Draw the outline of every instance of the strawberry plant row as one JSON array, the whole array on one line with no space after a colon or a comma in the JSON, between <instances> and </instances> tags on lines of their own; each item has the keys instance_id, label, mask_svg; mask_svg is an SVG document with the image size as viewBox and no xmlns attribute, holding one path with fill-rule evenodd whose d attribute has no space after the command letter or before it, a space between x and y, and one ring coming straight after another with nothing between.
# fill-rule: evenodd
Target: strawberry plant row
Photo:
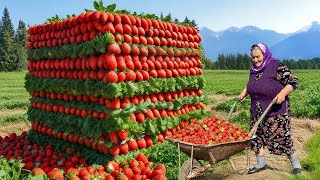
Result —
<instances>
[{"instance_id":1,"label":"strawberry plant row","mask_svg":"<svg viewBox=\"0 0 320 180\"><path fill-rule=\"evenodd\" d=\"M31 94L36 91L40 91L60 93L66 93L76 95L82 95L101 96L112 99L118 97L130 97L163 92L175 92L180 91L186 89L202 89L204 85L204 81L203 76L185 76L174 78L150 78L149 81L131 82L105 83L101 81L93 81L88 79L84 81L80 80L61 79L51 78L37 78L26 75L26 81L25 86L28 92Z\"/></svg>"}]
</instances>

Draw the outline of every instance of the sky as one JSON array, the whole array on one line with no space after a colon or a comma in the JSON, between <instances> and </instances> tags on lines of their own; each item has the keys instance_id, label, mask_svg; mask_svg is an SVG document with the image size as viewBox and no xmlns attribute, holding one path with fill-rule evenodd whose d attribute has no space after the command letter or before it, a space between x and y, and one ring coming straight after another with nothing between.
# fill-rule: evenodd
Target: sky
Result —
<instances>
[{"instance_id":1,"label":"sky","mask_svg":"<svg viewBox=\"0 0 320 180\"><path fill-rule=\"evenodd\" d=\"M290 33L295 32L314 21L320 22L320 0L268 0L264 1L252 0L107 0L103 0L104 4L117 3L117 9L125 9L131 12L157 14L159 17L161 12L165 15L171 13L173 18L178 18L181 22L186 16L190 19L194 19L200 28L206 27L214 31L221 31L233 26L240 28L248 25L252 25L264 29L274 30L280 33ZM30 25L41 24L49 18L56 15L60 17L66 17L67 14L80 14L86 9L93 9L93 1L87 0L0 0L0 5L1 17L4 7L8 8L13 25L16 29L19 19Z\"/></svg>"}]
</instances>

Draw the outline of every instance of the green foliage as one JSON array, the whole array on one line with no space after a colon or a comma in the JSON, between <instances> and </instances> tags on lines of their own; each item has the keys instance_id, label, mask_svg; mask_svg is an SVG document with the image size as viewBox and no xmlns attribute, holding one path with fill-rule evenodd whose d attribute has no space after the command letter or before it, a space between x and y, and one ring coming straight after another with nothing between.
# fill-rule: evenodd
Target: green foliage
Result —
<instances>
[{"instance_id":1,"label":"green foliage","mask_svg":"<svg viewBox=\"0 0 320 180\"><path fill-rule=\"evenodd\" d=\"M40 91L62 93L74 94L75 95L84 94L96 96L101 96L110 98L121 97L121 98L125 96L130 97L141 95L148 94L163 92L171 92L180 91L184 89L202 89L204 85L204 81L203 76L186 76L174 78L150 78L149 81L131 82L109 83L105 83L101 81L94 81L89 79L85 80L87 81L66 79L46 78L37 78L26 75L26 80L25 87L28 92Z\"/></svg>"},{"instance_id":2,"label":"green foliage","mask_svg":"<svg viewBox=\"0 0 320 180\"><path fill-rule=\"evenodd\" d=\"M293 176L292 179L297 180L315 179L319 179L320 177L320 163L319 165L320 159L320 155L319 157L320 151L320 132L317 132L310 140L309 139L305 145L305 147L307 156L303 159L302 159L301 163L303 168L304 173L297 175Z\"/></svg>"},{"instance_id":3,"label":"green foliage","mask_svg":"<svg viewBox=\"0 0 320 180\"><path fill-rule=\"evenodd\" d=\"M27 121L27 117L28 118L26 113L18 113L20 114L16 114L4 116L0 116L0 125L4 124L5 123L13 122L22 121Z\"/></svg>"},{"instance_id":4,"label":"green foliage","mask_svg":"<svg viewBox=\"0 0 320 180\"><path fill-rule=\"evenodd\" d=\"M15 180L22 179L21 176L23 164L22 165L21 161L12 159L8 161L5 157L1 156L0 157L0 179L7 180Z\"/></svg>"},{"instance_id":5,"label":"green foliage","mask_svg":"<svg viewBox=\"0 0 320 180\"><path fill-rule=\"evenodd\" d=\"M166 141L163 143L158 145L154 152L155 153L152 153L150 157L150 161L154 162L155 164L162 163L166 166L167 171L166 176L169 180L173 180L178 179L179 169L178 148L169 142L167 141ZM182 152L180 152L181 158L181 165L187 160L190 158L185 154Z\"/></svg>"}]
</instances>

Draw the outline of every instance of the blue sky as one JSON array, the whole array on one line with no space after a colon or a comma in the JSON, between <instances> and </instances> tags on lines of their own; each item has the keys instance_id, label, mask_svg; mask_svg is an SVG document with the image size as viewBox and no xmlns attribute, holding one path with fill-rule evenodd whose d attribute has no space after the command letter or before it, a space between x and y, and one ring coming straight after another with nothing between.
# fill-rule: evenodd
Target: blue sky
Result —
<instances>
[{"instance_id":1,"label":"blue sky","mask_svg":"<svg viewBox=\"0 0 320 180\"><path fill-rule=\"evenodd\" d=\"M189 19L193 19L198 23L199 27L205 26L215 31L223 30L232 26L241 27L248 25L252 25L264 29L270 29L282 33L288 33L297 31L314 21L320 21L320 0L268 0L264 1L252 0L166 0L103 0L104 4L117 3L117 9L126 9L132 12L138 12L153 13L159 15L161 12L166 15L170 12L172 16L182 21L186 15ZM83 12L85 8L89 9L93 9L92 1L86 0L0 0L0 5L1 17L4 6L9 9L10 16L15 27L17 27L19 18L30 25L43 23L48 18L57 15L64 18L67 14L79 14Z\"/></svg>"}]
</instances>

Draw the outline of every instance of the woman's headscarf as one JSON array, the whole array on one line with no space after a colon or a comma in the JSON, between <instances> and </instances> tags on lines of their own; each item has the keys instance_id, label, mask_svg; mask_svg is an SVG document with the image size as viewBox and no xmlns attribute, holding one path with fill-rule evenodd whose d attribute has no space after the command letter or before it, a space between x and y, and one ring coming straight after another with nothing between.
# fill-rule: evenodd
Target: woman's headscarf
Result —
<instances>
[{"instance_id":1,"label":"woman's headscarf","mask_svg":"<svg viewBox=\"0 0 320 180\"><path fill-rule=\"evenodd\" d=\"M255 74L260 72L267 67L271 60L272 61L277 59L273 58L269 48L263 43L258 43L253 45L252 44L250 51L251 53L252 51L252 50L255 46L259 47L260 51L261 50L264 57L263 63L260 65L262 66L256 67L254 63L252 63L252 67L250 71L250 72Z\"/></svg>"}]
</instances>

